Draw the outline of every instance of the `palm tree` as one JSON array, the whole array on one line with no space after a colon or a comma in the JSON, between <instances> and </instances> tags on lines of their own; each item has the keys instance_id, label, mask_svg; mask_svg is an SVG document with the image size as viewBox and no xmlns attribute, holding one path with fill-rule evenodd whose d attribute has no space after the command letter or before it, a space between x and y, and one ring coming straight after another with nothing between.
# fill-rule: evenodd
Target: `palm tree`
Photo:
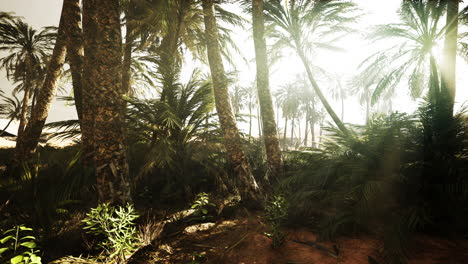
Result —
<instances>
[{"instance_id":1,"label":"palm tree","mask_svg":"<svg viewBox=\"0 0 468 264\"><path fill-rule=\"evenodd\" d=\"M331 94L332 98L341 102L341 120L344 121L344 110L345 106L344 101L347 97L348 95L346 90L343 86L342 81L338 75L336 74L333 79L335 79L330 81L333 84L330 86Z\"/></svg>"},{"instance_id":2,"label":"palm tree","mask_svg":"<svg viewBox=\"0 0 468 264\"><path fill-rule=\"evenodd\" d=\"M21 137L27 122L27 110L33 86L33 82L41 77L41 73L45 63L46 59L49 55L51 48L51 44L55 37L53 28L45 28L40 31L34 29L20 19L3 15L3 19L0 22L0 51L5 51L9 53L0 59L0 67L6 69L8 79L22 82L24 94L22 102L22 109L20 115L20 124L18 130L18 137Z\"/></svg>"},{"instance_id":3,"label":"palm tree","mask_svg":"<svg viewBox=\"0 0 468 264\"><path fill-rule=\"evenodd\" d=\"M120 23L120 8L119 1L109 0L83 0L85 57L84 62L85 70L88 65L94 65L86 70L83 75L87 89L83 106L89 107L95 114L91 119L94 123L94 128L91 135L94 149L94 162L97 179L98 198L100 202L106 202L122 204L131 201L126 150L124 124L124 115L125 103L122 96L122 41ZM85 119L85 111L82 118ZM87 52L94 48L92 52Z\"/></svg>"},{"instance_id":4,"label":"palm tree","mask_svg":"<svg viewBox=\"0 0 468 264\"><path fill-rule=\"evenodd\" d=\"M57 83L61 74L67 50L67 37L65 36L72 34L69 29L73 28L76 24L76 15L75 10L79 5L79 0L64 0L57 36L52 54L48 63L47 71L44 82L38 96L37 104L25 129L23 136L17 138L17 144L15 152L15 161L27 160L30 154L36 148L49 112L50 107L55 95L57 88Z\"/></svg>"},{"instance_id":5,"label":"palm tree","mask_svg":"<svg viewBox=\"0 0 468 264\"><path fill-rule=\"evenodd\" d=\"M286 148L286 143L287 125L289 119L292 123L291 132L291 140L293 137L294 125L294 119L298 116L301 99L301 90L297 83L293 82L294 83L289 83L280 87L280 89L276 91L275 95L277 102L281 107L285 125L283 135L284 144L284 148Z\"/></svg>"},{"instance_id":6,"label":"palm tree","mask_svg":"<svg viewBox=\"0 0 468 264\"><path fill-rule=\"evenodd\" d=\"M204 17L208 58L213 86L216 108L219 118L229 162L232 164L234 171L238 178L241 184L240 188L242 200L251 201L259 201L260 190L252 174L251 169L241 145L239 133L234 117L232 113L228 91L226 75L224 69L219 42L218 28L216 20L213 0L203 0L202 2Z\"/></svg>"},{"instance_id":7,"label":"palm tree","mask_svg":"<svg viewBox=\"0 0 468 264\"><path fill-rule=\"evenodd\" d=\"M0 136L4 135L3 134L10 125L14 120L18 120L20 118L21 108L21 102L19 98L14 95L13 94L13 98L8 97L3 94L3 91L0 95L1 98L3 98L4 103L0 104L0 116L4 116L9 120L5 127L0 131Z\"/></svg>"},{"instance_id":8,"label":"palm tree","mask_svg":"<svg viewBox=\"0 0 468 264\"><path fill-rule=\"evenodd\" d=\"M268 2L265 6L265 16L267 21L273 23L275 31L270 35L275 41L274 47L278 48L283 47L287 47L293 49L297 54L303 63L307 75L312 86L322 103L334 122L343 133L349 134L348 130L336 114L328 102L317 83L314 77L310 64L310 54L322 48L331 49L339 49L333 44L344 33L351 31L349 25L355 21L357 17L354 14L356 10L356 4L346 1L318 1L308 0L290 1L274 0Z\"/></svg>"},{"instance_id":9,"label":"palm tree","mask_svg":"<svg viewBox=\"0 0 468 264\"><path fill-rule=\"evenodd\" d=\"M274 117L274 113L269 84L269 74L265 36L265 30L263 12L264 11L263 4L264 6L263 0L252 0L252 16L253 32L256 58L257 82L258 99L260 108L260 114L262 121L263 135L267 158L268 170L264 178L268 181L269 178L275 178L281 174L282 168L282 157L278 137L276 123Z\"/></svg>"},{"instance_id":10,"label":"palm tree","mask_svg":"<svg viewBox=\"0 0 468 264\"><path fill-rule=\"evenodd\" d=\"M436 100L440 91L439 86L439 72L440 72L434 52L438 44L444 35L445 29L441 24L441 20L443 13L443 6L437 1L403 1L399 13L402 22L397 24L378 25L369 37L374 41L393 39L398 40L398 44L392 46L382 52L378 52L364 61L367 66L363 71L368 71L372 68L386 69L384 74L377 84L372 96L372 103L373 105L386 90L396 87L398 83L405 79L408 81L408 85L412 97L416 98L420 96L424 93L424 88L429 86L429 97L431 101Z\"/></svg>"}]
</instances>

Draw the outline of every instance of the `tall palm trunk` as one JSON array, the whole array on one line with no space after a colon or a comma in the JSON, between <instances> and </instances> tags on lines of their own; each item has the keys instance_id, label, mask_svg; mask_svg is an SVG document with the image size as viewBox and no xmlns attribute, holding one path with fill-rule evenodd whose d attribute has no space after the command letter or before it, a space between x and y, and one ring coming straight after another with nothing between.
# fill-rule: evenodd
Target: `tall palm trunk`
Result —
<instances>
[{"instance_id":1,"label":"tall palm trunk","mask_svg":"<svg viewBox=\"0 0 468 264\"><path fill-rule=\"evenodd\" d=\"M61 73L65 59L67 49L66 46L66 38L67 30L70 26L72 13L72 7L79 4L79 0L64 0L58 32L53 52L49 62L45 79L42 88L39 92L37 102L34 111L31 115L30 120L22 136L18 138L15 153L15 160L20 161L28 159L37 146L46 120L48 115L51 104L55 96L57 88L57 83Z\"/></svg>"},{"instance_id":2,"label":"tall palm trunk","mask_svg":"<svg viewBox=\"0 0 468 264\"><path fill-rule=\"evenodd\" d=\"M171 12L171 16L176 19L170 21L168 25L169 27L168 31L162 40L159 48L160 60L158 67L158 70L162 76L165 83L163 84L163 89L161 93L161 100L165 101L168 93L170 92L169 87L166 83L172 83L176 81L171 78L175 78L175 73L177 62L177 55L178 43L180 35L181 26L183 22L184 14L184 9L179 6L173 6ZM185 0L180 2L182 4L190 4L190 1ZM181 8L180 10L177 8Z\"/></svg>"},{"instance_id":3,"label":"tall palm trunk","mask_svg":"<svg viewBox=\"0 0 468 264\"><path fill-rule=\"evenodd\" d=\"M295 124L295 120L294 116L291 120L291 132L290 137L291 143L293 143L294 137L294 130Z\"/></svg>"},{"instance_id":4,"label":"tall palm trunk","mask_svg":"<svg viewBox=\"0 0 468 264\"><path fill-rule=\"evenodd\" d=\"M252 135L252 104L250 100L249 103L249 141Z\"/></svg>"},{"instance_id":5,"label":"tall palm trunk","mask_svg":"<svg viewBox=\"0 0 468 264\"><path fill-rule=\"evenodd\" d=\"M203 7L209 65L211 72L216 108L218 113L229 162L231 163L241 185L240 190L242 199L249 201L260 201L260 190L251 172L249 164L242 148L239 133L234 116L233 116L229 100L227 80L225 74L218 39L219 41L218 31L216 23L213 0L202 0Z\"/></svg>"},{"instance_id":6,"label":"tall palm trunk","mask_svg":"<svg viewBox=\"0 0 468 264\"><path fill-rule=\"evenodd\" d=\"M271 178L276 178L282 173L282 157L278 137L277 126L274 117L274 113L273 106L269 84L269 76L268 61L264 34L263 0L252 0L253 36L254 40L256 60L257 82L258 97L262 122L263 135L267 159L268 169L267 174L264 176L267 181Z\"/></svg>"},{"instance_id":7,"label":"tall palm trunk","mask_svg":"<svg viewBox=\"0 0 468 264\"><path fill-rule=\"evenodd\" d=\"M128 166L126 152L124 121L125 102L122 97L123 93L122 84L122 41L120 23L120 10L119 1L111 0L92 1L94 5L97 36L85 36L89 37L96 37L97 47L94 58L90 58L96 66L91 69L91 76L86 76L93 83L91 92L92 98L91 104L95 109L94 124L94 135L95 153L94 157L96 169L98 196L99 202L105 202L121 204L131 201L130 190L128 179Z\"/></svg>"},{"instance_id":8,"label":"tall palm trunk","mask_svg":"<svg viewBox=\"0 0 468 264\"><path fill-rule=\"evenodd\" d=\"M304 66L310 82L315 92L321 101L326 110L339 129L347 136L351 136L347 128L336 114L335 112L328 102L328 101L323 94L320 88L313 77L312 72L310 68L309 63L301 46L300 42L296 40L295 42L296 44L296 50L303 63Z\"/></svg>"},{"instance_id":9,"label":"tall palm trunk","mask_svg":"<svg viewBox=\"0 0 468 264\"><path fill-rule=\"evenodd\" d=\"M131 72L132 50L135 39L133 20L133 14L130 6L126 13L126 32L124 49L124 53L122 69L122 89L124 93L129 93L131 86Z\"/></svg>"},{"instance_id":10,"label":"tall palm trunk","mask_svg":"<svg viewBox=\"0 0 468 264\"><path fill-rule=\"evenodd\" d=\"M67 29L66 37L67 55L67 60L70 66L70 71L72 76L73 96L74 94L75 106L77 111L77 115L80 122L80 127L82 126L83 98L83 83L82 79L83 63L84 50L83 43L83 33L81 17L81 11L79 1L74 1L70 6L70 18L71 20Z\"/></svg>"},{"instance_id":11,"label":"tall palm trunk","mask_svg":"<svg viewBox=\"0 0 468 264\"><path fill-rule=\"evenodd\" d=\"M98 0L83 0L83 47L84 51L82 75L82 110L81 131L82 153L82 163L85 170L93 171L95 168L94 158L95 154L94 132L95 124L95 107L93 104L93 96L92 91L96 89L94 78L95 71L91 70L95 67L95 58L98 47L97 39L96 38L98 34L96 20L96 12L95 8Z\"/></svg>"},{"instance_id":12,"label":"tall palm trunk","mask_svg":"<svg viewBox=\"0 0 468 264\"><path fill-rule=\"evenodd\" d=\"M456 92L456 61L458 30L458 18L459 0L445 0L447 7L446 24L446 28L444 44L444 49L442 61L442 85L441 90L448 95L451 111L453 114L453 110Z\"/></svg>"},{"instance_id":13,"label":"tall palm trunk","mask_svg":"<svg viewBox=\"0 0 468 264\"><path fill-rule=\"evenodd\" d=\"M260 110L261 109L257 108L257 117L258 133L260 139L263 135L262 134L262 120L260 112Z\"/></svg>"},{"instance_id":14,"label":"tall palm trunk","mask_svg":"<svg viewBox=\"0 0 468 264\"><path fill-rule=\"evenodd\" d=\"M304 138L304 146L307 146L308 144L308 127L309 123L310 113L308 105L307 104L306 109L305 123Z\"/></svg>"},{"instance_id":15,"label":"tall palm trunk","mask_svg":"<svg viewBox=\"0 0 468 264\"><path fill-rule=\"evenodd\" d=\"M284 145L284 149L286 146L287 126L288 121L287 117L285 117L284 122L285 125L283 135Z\"/></svg>"},{"instance_id":16,"label":"tall palm trunk","mask_svg":"<svg viewBox=\"0 0 468 264\"><path fill-rule=\"evenodd\" d=\"M24 96L22 102L19 120L19 125L18 129L17 136L16 146L18 146L19 139L21 138L25 128L27 121L27 117L29 101L31 87L29 78L29 74L24 74L28 77L25 78L25 83Z\"/></svg>"}]
</instances>

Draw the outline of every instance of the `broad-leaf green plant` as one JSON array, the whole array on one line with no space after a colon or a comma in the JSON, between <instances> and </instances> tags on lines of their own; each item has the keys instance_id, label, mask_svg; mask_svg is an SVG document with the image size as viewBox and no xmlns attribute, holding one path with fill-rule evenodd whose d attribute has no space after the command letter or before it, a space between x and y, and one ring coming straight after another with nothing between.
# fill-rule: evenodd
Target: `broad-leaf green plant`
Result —
<instances>
[{"instance_id":1,"label":"broad-leaf green plant","mask_svg":"<svg viewBox=\"0 0 468 264\"><path fill-rule=\"evenodd\" d=\"M0 263L23 264L41 264L40 250L37 249L36 238L30 234L33 229L20 225L5 231L2 235L3 236L0 241Z\"/></svg>"}]
</instances>

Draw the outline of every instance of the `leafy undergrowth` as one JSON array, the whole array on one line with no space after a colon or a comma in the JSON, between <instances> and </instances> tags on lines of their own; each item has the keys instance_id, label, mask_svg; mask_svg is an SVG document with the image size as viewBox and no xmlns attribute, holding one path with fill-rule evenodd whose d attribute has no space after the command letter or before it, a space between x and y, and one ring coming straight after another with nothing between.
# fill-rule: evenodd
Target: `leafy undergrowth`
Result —
<instances>
[{"instance_id":1,"label":"leafy undergrowth","mask_svg":"<svg viewBox=\"0 0 468 264\"><path fill-rule=\"evenodd\" d=\"M340 263L355 264L368 263L381 263L379 251L382 245L377 239L365 236L357 237L344 237L331 242L317 241L316 234L306 229L284 229L286 237L284 244L280 247L272 249L272 239L265 235L267 228L260 213L249 215L246 211L244 215L231 219L221 219L215 222L182 227L178 230L167 235L163 239L154 241L149 245L138 250L128 263L132 264L155 263L165 263L169 264L226 263L262 264L307 263L333 264ZM420 235L416 235L410 253L410 264L438 264L443 263L460 264L465 263L468 256L468 241L456 241Z\"/></svg>"}]
</instances>

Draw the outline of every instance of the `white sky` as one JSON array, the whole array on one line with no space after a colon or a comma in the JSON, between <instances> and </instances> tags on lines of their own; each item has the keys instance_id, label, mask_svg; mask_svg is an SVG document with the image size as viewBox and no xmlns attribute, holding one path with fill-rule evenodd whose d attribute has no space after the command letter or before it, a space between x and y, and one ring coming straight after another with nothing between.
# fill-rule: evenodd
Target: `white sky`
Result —
<instances>
[{"instance_id":1,"label":"white sky","mask_svg":"<svg viewBox=\"0 0 468 264\"><path fill-rule=\"evenodd\" d=\"M53 25L58 25L62 4L62 0L0 0L0 11L11 11L24 18L26 22L37 28ZM370 49L359 36L351 36L344 40L349 51L340 54L322 53L316 58L320 65L330 71L335 72L345 79L354 74L359 63L370 54ZM366 14L358 26L363 29L369 26L397 21L396 10L402 0L356 0ZM300 61L292 56L276 65L275 69L271 69L270 89L275 90L282 85L293 79L296 74L303 72L303 67ZM344 121L352 123L364 123L365 108L360 106L356 98L351 98L346 100ZM468 98L468 90L464 88L468 83L468 67L463 60L458 59L458 77L457 102L465 102ZM55 101L49 115L48 121L76 118L74 107L67 106L62 102ZM254 57L253 41L250 36L249 26L243 31L238 30L235 39L246 58L250 59ZM397 95L393 105L395 110L412 112L417 106L417 102L410 101L407 90L403 87ZM245 85L252 83L255 76L255 64L246 65L243 61L239 60L238 70L241 71L239 77L241 83ZM6 80L3 70L0 74L0 89L5 90L8 94L13 85ZM333 107L337 113L341 113L341 105L337 102L332 102ZM321 84L323 92L327 91L326 84ZM278 126L283 126L282 121ZM188 62L189 66L194 64ZM242 126L244 131L246 126Z\"/></svg>"}]
</instances>

